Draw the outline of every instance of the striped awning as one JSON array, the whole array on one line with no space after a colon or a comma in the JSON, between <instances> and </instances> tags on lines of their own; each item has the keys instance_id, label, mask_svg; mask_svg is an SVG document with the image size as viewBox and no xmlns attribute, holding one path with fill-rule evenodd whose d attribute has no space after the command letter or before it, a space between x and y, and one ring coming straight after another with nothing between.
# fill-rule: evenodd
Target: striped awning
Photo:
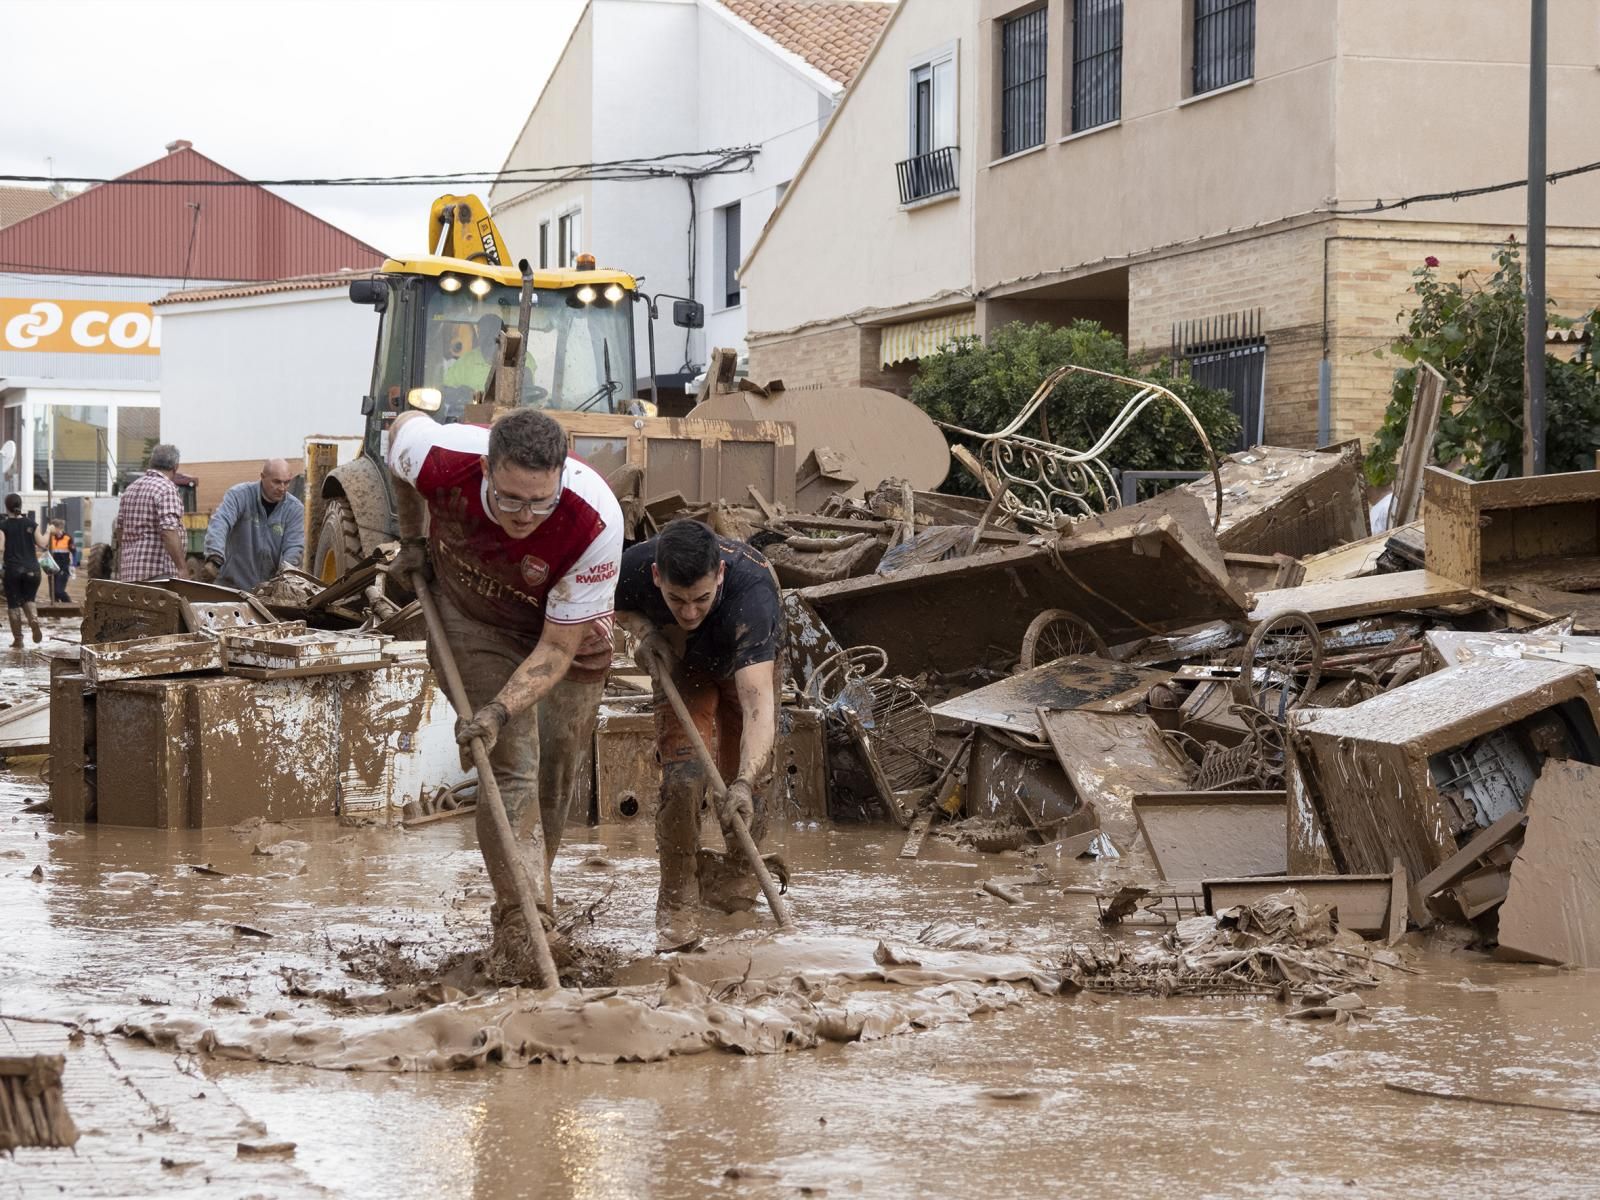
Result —
<instances>
[{"instance_id":1,"label":"striped awning","mask_svg":"<svg viewBox=\"0 0 1600 1200\"><path fill-rule=\"evenodd\" d=\"M951 313L883 327L880 351L880 365L885 366L938 354L956 338L973 335L975 330L975 310L969 309L961 312Z\"/></svg>"}]
</instances>

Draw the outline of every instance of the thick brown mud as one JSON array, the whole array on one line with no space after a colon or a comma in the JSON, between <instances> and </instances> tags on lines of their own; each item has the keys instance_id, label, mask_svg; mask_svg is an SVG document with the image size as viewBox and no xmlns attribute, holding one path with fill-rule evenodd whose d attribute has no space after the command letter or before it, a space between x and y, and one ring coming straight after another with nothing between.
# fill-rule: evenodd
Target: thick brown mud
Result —
<instances>
[{"instance_id":1,"label":"thick brown mud","mask_svg":"<svg viewBox=\"0 0 1600 1200\"><path fill-rule=\"evenodd\" d=\"M783 828L770 839L792 867L796 935L773 936L764 911L715 921L704 952L655 956L653 837L643 826L572 831L554 872L578 940L617 963L609 985L560 998L473 992L468 970L403 1012L375 1005L374 954L417 969L412 987L484 947L489 893L469 821L444 821L413 831L312 824L179 833L59 825L21 810L45 791L26 761L0 776L1 1038L14 1047L68 1053L67 1098L85 1134L74 1156L27 1150L0 1166L0 1196L210 1194L466 1197L1076 1195L1318 1196L1591 1195L1600 1187L1600 1119L1435 1100L1385 1090L1384 1082L1580 1106L1600 1107L1600 982L1593 973L1493 963L1441 939L1417 946L1363 998L1368 1016L1348 1023L1290 1021L1274 999L1044 995L1035 976L1051 947L1103 944L1092 897L1062 890L1149 872L1137 853L1110 865L1040 853L987 855L929 838L918 861L900 861L898 829ZM405 1028L411 1054L455 1055L460 1029L439 1014L495 1005L537 1023L549 1045L652 1048L677 1035L699 1052L649 1062L533 1064L522 1070L417 1071L382 1063L373 1046ZM989 948L958 953L918 944L927 926L982 930ZM0 690L27 695L38 670L0 663ZM287 1157L239 1158L238 1142L297 1144ZM1127 950L1155 944L1163 930L1127 929L1109 936ZM113 1032L119 1026L169 1031L161 1046ZM93 1031L72 1043L65 1028L35 1021L73 1020ZM1022 898L1012 905L982 890L989 880ZM468 1045L463 1064L489 1058Z\"/></svg>"}]
</instances>

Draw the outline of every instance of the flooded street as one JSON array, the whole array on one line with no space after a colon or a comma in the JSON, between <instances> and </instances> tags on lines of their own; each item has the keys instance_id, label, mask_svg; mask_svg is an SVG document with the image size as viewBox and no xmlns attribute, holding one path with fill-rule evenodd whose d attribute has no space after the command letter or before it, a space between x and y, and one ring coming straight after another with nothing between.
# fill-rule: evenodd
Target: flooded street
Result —
<instances>
[{"instance_id":1,"label":"flooded street","mask_svg":"<svg viewBox=\"0 0 1600 1200\"><path fill-rule=\"evenodd\" d=\"M6 772L0 792L1 1052L65 1052L67 1103L83 1135L75 1151L22 1150L0 1165L0 1197L199 1194L465 1197L1071 1195L1307 1196L1592 1195L1600 1184L1600 1118L1425 1098L1384 1089L1384 1082L1567 1106L1600 1108L1600 992L1592 973L1503 964L1411 934L1409 965L1365 997L1371 1018L1346 1025L1290 1021L1272 999L1045 996L1020 985L1003 1008L894 1037L771 1054L700 1053L659 1062L412 1073L323 1070L166 1049L114 1032L122 1024L180 1012L200 1022L292 1017L335 1030L360 1022L327 997L379 993L383 962L439 963L484 944L490 895L468 820L445 820L414 831L307 823L197 833L63 826L21 810L47 793L34 759ZM797 935L768 939L764 910L717 928L706 953L675 956L688 975L791 955L799 972L871 944L911 945L932 921L1002 933L1021 952L1111 937L1130 944L1161 937L1162 930L1101 931L1092 896L1061 889L1095 883L1101 867L1052 855L981 855L933 837L917 861L900 860L898 829L782 828L772 840L792 868ZM623 965L618 983L660 978L652 916L656 869L650 829L573 830L555 871L562 902L596 910L577 941ZM41 658L0 675L8 700L40 690ZM1005 879L1024 899L1014 907L980 890L984 880Z\"/></svg>"}]
</instances>

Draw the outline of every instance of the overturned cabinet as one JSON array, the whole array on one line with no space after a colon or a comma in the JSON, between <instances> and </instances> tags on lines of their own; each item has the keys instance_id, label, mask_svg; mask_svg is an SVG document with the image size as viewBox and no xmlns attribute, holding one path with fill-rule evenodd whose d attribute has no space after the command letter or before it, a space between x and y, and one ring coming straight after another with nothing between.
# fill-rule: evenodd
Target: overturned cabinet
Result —
<instances>
[{"instance_id":1,"label":"overturned cabinet","mask_svg":"<svg viewBox=\"0 0 1600 1200\"><path fill-rule=\"evenodd\" d=\"M1476 833L1522 807L1546 760L1600 761L1600 698L1592 669L1555 662L1525 659L1474 662L1437 672L1346 709L1306 710L1295 714L1290 735L1304 785L1333 862L1341 872L1381 873L1398 858L1414 880L1441 868Z\"/></svg>"}]
</instances>

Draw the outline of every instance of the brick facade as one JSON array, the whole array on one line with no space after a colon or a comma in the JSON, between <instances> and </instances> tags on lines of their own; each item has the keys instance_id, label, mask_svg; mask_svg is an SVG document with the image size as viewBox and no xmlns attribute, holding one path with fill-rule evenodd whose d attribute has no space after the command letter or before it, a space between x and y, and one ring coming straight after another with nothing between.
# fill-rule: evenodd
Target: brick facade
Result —
<instances>
[{"instance_id":1,"label":"brick facade","mask_svg":"<svg viewBox=\"0 0 1600 1200\"><path fill-rule=\"evenodd\" d=\"M1442 222L1330 219L1172 251L1127 265L1126 329L1134 361L1147 361L1170 353L1174 323L1260 308L1268 351L1266 382L1266 440L1276 445L1313 446L1318 438L1319 372L1326 338L1330 379L1331 441L1358 439L1370 445L1388 403L1394 372L1404 361L1384 352L1401 329L1397 316L1411 305L1412 272L1430 255L1440 259L1439 276L1447 279L1471 269L1487 277L1497 249L1521 228ZM751 336L751 379L782 378L787 386L874 386L906 394L916 364L878 367L879 331L873 327L849 325L774 337ZM1549 231L1546 291L1562 314L1578 316L1600 303L1600 231L1562 228ZM1119 327L1110 315L1023 294L979 303L980 330L1013 318L1067 320L1080 315L1101 317L1108 329Z\"/></svg>"},{"instance_id":2,"label":"brick facade","mask_svg":"<svg viewBox=\"0 0 1600 1200\"><path fill-rule=\"evenodd\" d=\"M832 387L874 387L907 396L916 363L903 363L888 367L879 366L881 331L876 327L849 325L770 337L753 332L749 337L749 379L762 384L780 378L788 389Z\"/></svg>"}]
</instances>

